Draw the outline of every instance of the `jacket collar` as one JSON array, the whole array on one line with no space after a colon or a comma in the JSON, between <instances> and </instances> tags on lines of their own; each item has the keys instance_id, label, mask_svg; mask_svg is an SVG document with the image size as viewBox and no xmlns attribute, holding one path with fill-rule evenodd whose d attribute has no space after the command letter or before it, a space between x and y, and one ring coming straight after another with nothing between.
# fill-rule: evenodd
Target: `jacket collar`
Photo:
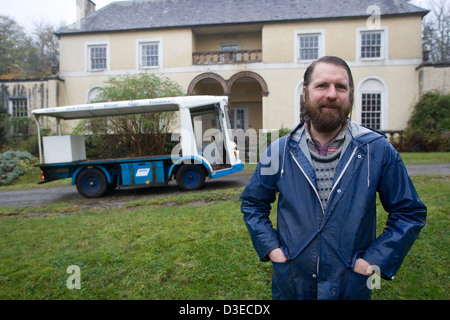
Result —
<instances>
[{"instance_id":1,"label":"jacket collar","mask_svg":"<svg viewBox=\"0 0 450 320\"><path fill-rule=\"evenodd\" d=\"M348 122L348 128L346 140L354 139L361 142L361 144L365 144L370 142L381 137L387 137L383 133L370 128L365 127L356 123L349 119ZM305 124L306 123L302 122L295 127L289 134L287 138L291 143L294 142L300 143L298 142L305 137ZM347 145L350 141L346 141Z\"/></svg>"},{"instance_id":2,"label":"jacket collar","mask_svg":"<svg viewBox=\"0 0 450 320\"><path fill-rule=\"evenodd\" d=\"M341 154L341 159L346 153L348 146L352 144L352 148L357 147L367 153L367 144L379 138L386 137L383 133L377 131L360 125L349 119L347 131ZM282 176L284 172L284 166L287 144L292 149L299 147L304 155L310 163L312 162L310 153L307 145L305 132L306 130L304 122L301 122L287 135L283 152L283 165Z\"/></svg>"}]
</instances>

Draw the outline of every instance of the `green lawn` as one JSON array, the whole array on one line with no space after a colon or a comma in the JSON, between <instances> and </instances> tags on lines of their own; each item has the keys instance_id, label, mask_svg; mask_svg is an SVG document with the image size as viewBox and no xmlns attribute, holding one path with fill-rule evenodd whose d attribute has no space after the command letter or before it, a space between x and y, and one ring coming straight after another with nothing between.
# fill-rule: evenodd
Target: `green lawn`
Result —
<instances>
[{"instance_id":1,"label":"green lawn","mask_svg":"<svg viewBox=\"0 0 450 320\"><path fill-rule=\"evenodd\" d=\"M149 200L129 201L123 208L87 209L80 205L62 203L32 208L0 208L0 299L215 299L271 299L271 264L259 262L252 246L240 212L239 196L244 188L221 189L179 193L176 197L161 197ZM448 266L449 252L450 175L419 175L412 177L421 198L429 208L427 223L400 270L393 281L382 281L380 290L374 290L373 299L450 299ZM71 274L65 272L70 265L79 266L81 271L81 290L69 290L65 284ZM379 204L379 224L378 233L382 230L386 215Z\"/></svg>"},{"instance_id":2,"label":"green lawn","mask_svg":"<svg viewBox=\"0 0 450 320\"><path fill-rule=\"evenodd\" d=\"M166 197L153 200L130 202L125 208L99 212L83 211L65 212L65 216L59 216L61 212L59 207L53 211L48 209L45 218L28 219L11 217L0 220L0 299L251 299L270 299L270 265L258 262L249 241L239 208L238 196L242 190L228 190L188 193L175 198ZM69 290L66 286L66 269L71 265L78 265L81 270L81 290ZM3 209L3 215L9 210Z\"/></svg>"},{"instance_id":3,"label":"green lawn","mask_svg":"<svg viewBox=\"0 0 450 320\"><path fill-rule=\"evenodd\" d=\"M401 156L403 160L406 165L415 164L433 164L446 163L450 163L450 152L430 152L426 153L401 153Z\"/></svg>"},{"instance_id":4,"label":"green lawn","mask_svg":"<svg viewBox=\"0 0 450 320\"><path fill-rule=\"evenodd\" d=\"M373 299L390 299L394 300L405 299L441 299L446 300L450 299L449 280L450 275L448 266L450 256L449 252L450 244L449 230L450 196L450 175L420 175L411 177L421 199L427 206L428 211L426 224L406 258L402 266L393 281L382 281L380 290L374 290ZM382 231L387 215L378 203L377 207L378 219L378 232Z\"/></svg>"}]
</instances>

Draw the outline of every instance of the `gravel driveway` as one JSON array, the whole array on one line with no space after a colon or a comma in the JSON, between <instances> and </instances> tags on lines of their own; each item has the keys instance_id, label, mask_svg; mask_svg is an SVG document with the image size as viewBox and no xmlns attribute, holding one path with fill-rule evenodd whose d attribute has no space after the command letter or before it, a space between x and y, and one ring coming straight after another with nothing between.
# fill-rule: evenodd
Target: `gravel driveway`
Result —
<instances>
[{"instance_id":1,"label":"gravel driveway","mask_svg":"<svg viewBox=\"0 0 450 320\"><path fill-rule=\"evenodd\" d=\"M43 206L58 202L65 202L78 205L85 207L121 207L124 203L135 200L141 200L161 196L177 195L180 191L175 182L171 181L167 187L133 188L129 188L118 190L114 190L112 194L102 198L92 199L87 199L81 196L77 191L75 186L69 186L46 188L37 188L25 190L7 191L0 192L0 207L16 207ZM251 173L241 172L215 179L206 180L205 189L215 190L216 189L245 186L251 177ZM444 164L422 165L408 165L407 169L410 175L423 174L450 174L450 163Z\"/></svg>"}]
</instances>

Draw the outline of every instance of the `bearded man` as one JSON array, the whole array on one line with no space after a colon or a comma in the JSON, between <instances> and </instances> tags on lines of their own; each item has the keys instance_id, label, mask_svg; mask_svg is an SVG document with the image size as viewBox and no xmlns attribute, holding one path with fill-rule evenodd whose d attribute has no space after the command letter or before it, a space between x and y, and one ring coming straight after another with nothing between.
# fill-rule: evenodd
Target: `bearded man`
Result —
<instances>
[{"instance_id":1,"label":"bearded man","mask_svg":"<svg viewBox=\"0 0 450 320\"><path fill-rule=\"evenodd\" d=\"M262 157L248 185L241 196L241 211L255 249L261 261L273 261L272 299L370 299L372 286L376 276L392 280L425 223L427 209L418 196L398 153L382 134L361 126L348 119L354 100L354 84L351 71L346 62L337 57L326 56L310 64L304 75L303 102L305 109L305 118L292 132L273 143ZM376 236L376 192L383 206L389 214L384 231ZM275 230L270 219L271 205L276 199L278 193L277 226Z\"/></svg>"}]
</instances>

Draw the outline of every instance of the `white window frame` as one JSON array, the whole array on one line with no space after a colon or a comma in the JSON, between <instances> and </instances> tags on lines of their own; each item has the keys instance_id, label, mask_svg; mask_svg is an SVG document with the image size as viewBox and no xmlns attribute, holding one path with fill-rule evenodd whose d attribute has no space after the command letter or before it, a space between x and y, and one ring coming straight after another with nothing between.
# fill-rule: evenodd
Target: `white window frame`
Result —
<instances>
[{"instance_id":1,"label":"white window frame","mask_svg":"<svg viewBox=\"0 0 450 320\"><path fill-rule=\"evenodd\" d=\"M89 42L91 43L86 43L86 51L85 49L86 55L86 68L87 72L102 72L110 70L110 46L109 42ZM106 49L106 68L103 68L93 69L91 63L91 49L96 47L105 47Z\"/></svg>"},{"instance_id":2,"label":"white window frame","mask_svg":"<svg viewBox=\"0 0 450 320\"><path fill-rule=\"evenodd\" d=\"M356 49L356 54L357 60L361 62L380 61L386 60L388 56L388 32L387 27L383 27L379 28L357 28ZM362 35L368 33L379 33L381 36L381 40L380 57L374 57L362 58Z\"/></svg>"},{"instance_id":3,"label":"white window frame","mask_svg":"<svg viewBox=\"0 0 450 320\"><path fill-rule=\"evenodd\" d=\"M318 36L318 58L325 56L325 29L316 29L314 30L296 30L294 33L294 44L295 42L294 48L295 52L294 55L295 63L308 64L317 59L308 59L302 60L300 52L301 47L300 46L300 38L303 36Z\"/></svg>"},{"instance_id":4,"label":"white window frame","mask_svg":"<svg viewBox=\"0 0 450 320\"><path fill-rule=\"evenodd\" d=\"M163 59L162 52L162 39L158 38L154 38L150 39L137 39L136 42L136 50L137 54L136 59L136 69L140 70L157 69L162 68L163 62L162 64ZM143 62L143 52L142 47L145 45L153 45L155 44L159 45L158 46L158 64L154 66L144 66L142 62Z\"/></svg>"}]
</instances>

